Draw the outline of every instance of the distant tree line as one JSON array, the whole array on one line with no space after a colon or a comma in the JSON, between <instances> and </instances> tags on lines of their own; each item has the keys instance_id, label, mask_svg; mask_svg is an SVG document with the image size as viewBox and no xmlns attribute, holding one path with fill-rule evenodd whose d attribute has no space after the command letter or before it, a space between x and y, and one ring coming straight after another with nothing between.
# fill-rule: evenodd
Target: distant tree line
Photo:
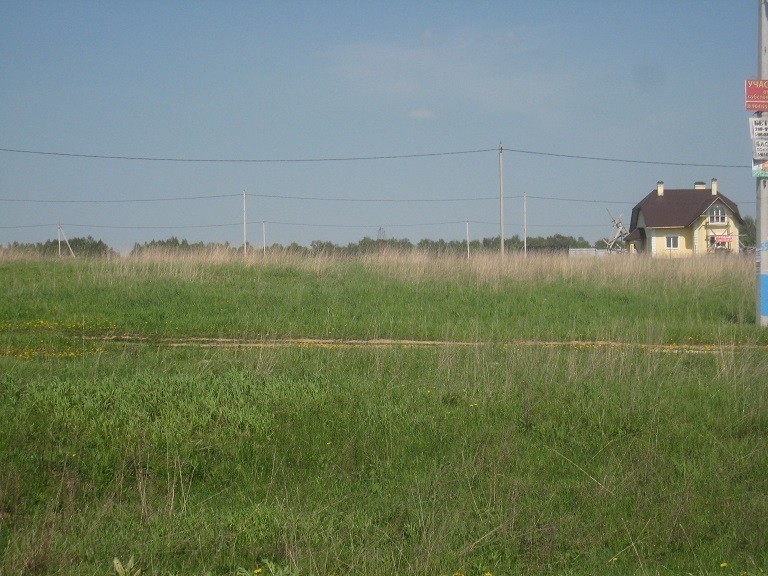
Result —
<instances>
[{"instance_id":1,"label":"distant tree line","mask_svg":"<svg viewBox=\"0 0 768 576\"><path fill-rule=\"evenodd\" d=\"M313 241L308 249L295 246L293 248L315 253L337 254L350 256L388 250L406 252L416 250L437 255L446 254L466 254L468 247L470 253L485 252L498 252L500 248L500 237L496 236L477 240L470 241L468 246L466 240L442 240L423 239L414 244L408 239L390 239L365 237L357 243L352 243L342 246L326 241ZM577 238L557 234L553 236L543 237L529 237L527 241L527 250L534 251L567 252L569 248L588 248L593 246L582 237ZM506 252L522 251L525 246L524 242L517 234L509 238L505 238L504 244Z\"/></svg>"},{"instance_id":2,"label":"distant tree line","mask_svg":"<svg viewBox=\"0 0 768 576\"><path fill-rule=\"evenodd\" d=\"M85 237L76 237L66 240L51 239L43 243L24 243L14 242L8 245L7 249L45 257L62 255L63 256L71 256L72 252L76 257L109 257L118 256L118 253L101 240L97 240L90 236Z\"/></svg>"},{"instance_id":3,"label":"distant tree line","mask_svg":"<svg viewBox=\"0 0 768 576\"><path fill-rule=\"evenodd\" d=\"M228 242L222 243L204 243L202 242L190 243L185 239L180 240L174 236L166 240L153 240L142 244L136 243L130 253L131 257L149 251L188 252L217 251L230 251L235 252L240 249L232 246Z\"/></svg>"},{"instance_id":4,"label":"distant tree line","mask_svg":"<svg viewBox=\"0 0 768 576\"><path fill-rule=\"evenodd\" d=\"M416 250L437 255L466 254L468 246L465 240L422 239L415 244L406 238L401 239L371 238L366 236L359 241L342 246L328 241L315 240L307 247L294 243L287 246L275 244L268 248L306 254L326 254L344 256L352 256L379 252L385 250L405 252ZM505 252L522 251L526 245L529 252L566 252L571 248L606 248L606 241L601 239L592 244L583 238L556 234L544 237L528 237L526 243L517 235L504 239ZM143 243L136 243L129 254L133 256L149 251L186 252L217 251L230 251L234 253L243 250L228 243L216 243L190 242L173 236L165 240L153 240ZM69 244L76 257L109 257L118 256L117 252L102 241L88 236L69 239ZM13 243L6 246L8 250L24 252L41 256L70 255L69 249L64 240L53 239L42 243ZM469 253L498 252L500 248L500 236L469 241ZM740 240L743 247L755 246L756 236L755 218L744 216L744 224L740 226ZM249 245L249 249L256 250L260 248Z\"/></svg>"}]
</instances>

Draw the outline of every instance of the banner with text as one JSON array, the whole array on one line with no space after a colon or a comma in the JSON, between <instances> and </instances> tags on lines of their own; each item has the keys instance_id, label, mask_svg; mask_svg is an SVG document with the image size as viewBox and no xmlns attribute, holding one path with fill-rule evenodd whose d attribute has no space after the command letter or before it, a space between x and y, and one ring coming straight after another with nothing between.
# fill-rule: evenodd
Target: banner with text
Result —
<instances>
[{"instance_id":1,"label":"banner with text","mask_svg":"<svg viewBox=\"0 0 768 576\"><path fill-rule=\"evenodd\" d=\"M768 80L751 79L745 81L745 102L746 110L755 111L768 111Z\"/></svg>"}]
</instances>

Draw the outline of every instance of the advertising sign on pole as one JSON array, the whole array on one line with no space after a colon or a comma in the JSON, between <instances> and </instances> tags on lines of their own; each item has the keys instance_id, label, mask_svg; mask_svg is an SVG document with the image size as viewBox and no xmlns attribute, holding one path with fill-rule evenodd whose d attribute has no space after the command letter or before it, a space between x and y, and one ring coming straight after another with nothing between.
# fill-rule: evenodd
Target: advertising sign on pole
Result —
<instances>
[{"instance_id":1,"label":"advertising sign on pole","mask_svg":"<svg viewBox=\"0 0 768 576\"><path fill-rule=\"evenodd\" d=\"M768 117L752 117L749 119L750 125L750 131L753 147L753 158L760 160L768 160Z\"/></svg>"},{"instance_id":2,"label":"advertising sign on pole","mask_svg":"<svg viewBox=\"0 0 768 576\"><path fill-rule=\"evenodd\" d=\"M745 102L746 110L755 111L768 111L768 80L755 79L745 80Z\"/></svg>"},{"instance_id":3,"label":"advertising sign on pole","mask_svg":"<svg viewBox=\"0 0 768 576\"><path fill-rule=\"evenodd\" d=\"M768 139L768 117L760 117L754 116L749 118L750 128L750 134L752 139Z\"/></svg>"},{"instance_id":4,"label":"advertising sign on pole","mask_svg":"<svg viewBox=\"0 0 768 576\"><path fill-rule=\"evenodd\" d=\"M752 173L753 177L758 178L768 178L768 161L764 160L752 159Z\"/></svg>"},{"instance_id":5,"label":"advertising sign on pole","mask_svg":"<svg viewBox=\"0 0 768 576\"><path fill-rule=\"evenodd\" d=\"M768 139L752 139L753 149L753 158L760 160L768 160Z\"/></svg>"}]
</instances>

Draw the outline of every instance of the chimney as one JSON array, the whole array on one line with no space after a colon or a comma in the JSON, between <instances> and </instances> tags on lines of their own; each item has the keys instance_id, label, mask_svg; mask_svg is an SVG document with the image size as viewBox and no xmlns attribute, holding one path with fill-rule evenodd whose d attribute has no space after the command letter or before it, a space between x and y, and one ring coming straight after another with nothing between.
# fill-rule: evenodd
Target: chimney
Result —
<instances>
[{"instance_id":1,"label":"chimney","mask_svg":"<svg viewBox=\"0 0 768 576\"><path fill-rule=\"evenodd\" d=\"M713 196L717 195L718 193L718 183L716 178L712 178L711 183L711 191Z\"/></svg>"},{"instance_id":2,"label":"chimney","mask_svg":"<svg viewBox=\"0 0 768 576\"><path fill-rule=\"evenodd\" d=\"M701 181L698 181L694 183L694 189L697 190L702 190L706 189L706 185L705 182Z\"/></svg>"},{"instance_id":3,"label":"chimney","mask_svg":"<svg viewBox=\"0 0 768 576\"><path fill-rule=\"evenodd\" d=\"M664 185L663 181L658 181L656 190L659 197L663 197L664 193Z\"/></svg>"}]
</instances>

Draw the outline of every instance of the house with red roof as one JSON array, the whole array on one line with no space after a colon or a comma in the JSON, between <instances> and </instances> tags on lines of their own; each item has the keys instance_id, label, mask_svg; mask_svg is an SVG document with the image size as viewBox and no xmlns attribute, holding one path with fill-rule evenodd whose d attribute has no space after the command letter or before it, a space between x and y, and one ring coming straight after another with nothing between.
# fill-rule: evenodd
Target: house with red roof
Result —
<instances>
[{"instance_id":1,"label":"house with red roof","mask_svg":"<svg viewBox=\"0 0 768 576\"><path fill-rule=\"evenodd\" d=\"M731 200L719 192L717 180L712 179L710 188L703 182L696 182L691 189L665 189L664 183L659 181L654 189L633 208L628 236L624 238L630 252L644 254L654 257L680 257L721 253L739 253L739 224L744 224L737 205Z\"/></svg>"}]
</instances>

